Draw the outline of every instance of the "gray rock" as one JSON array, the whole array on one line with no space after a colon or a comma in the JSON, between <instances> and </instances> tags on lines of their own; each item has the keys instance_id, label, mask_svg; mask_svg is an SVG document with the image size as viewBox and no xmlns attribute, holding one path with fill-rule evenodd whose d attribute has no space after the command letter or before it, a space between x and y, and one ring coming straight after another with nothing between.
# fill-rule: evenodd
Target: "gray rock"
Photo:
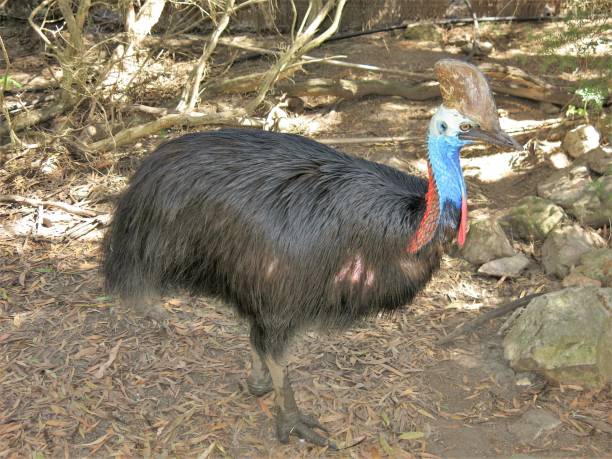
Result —
<instances>
[{"instance_id":1,"label":"gray rock","mask_svg":"<svg viewBox=\"0 0 612 459\"><path fill-rule=\"evenodd\" d=\"M476 56L487 56L493 51L494 47L493 43L486 41L478 41L474 46L474 42L469 42L461 47L462 52Z\"/></svg>"},{"instance_id":2,"label":"gray rock","mask_svg":"<svg viewBox=\"0 0 612 459\"><path fill-rule=\"evenodd\" d=\"M504 355L514 369L520 371L534 371L553 381L564 384L575 384L590 388L600 388L612 379L612 289L608 288L581 287L565 289L538 297L531 301L519 318L514 322L504 340Z\"/></svg>"},{"instance_id":3,"label":"gray rock","mask_svg":"<svg viewBox=\"0 0 612 459\"><path fill-rule=\"evenodd\" d=\"M518 254L511 257L507 257L494 260L484 264L478 270L479 273L497 277L517 277L529 265L530 261L524 254Z\"/></svg>"},{"instance_id":4,"label":"gray rock","mask_svg":"<svg viewBox=\"0 0 612 459\"><path fill-rule=\"evenodd\" d=\"M561 422L558 418L547 410L536 408L532 408L526 412L516 421L508 427L509 431L524 443L531 443L543 434L560 426Z\"/></svg>"},{"instance_id":5,"label":"gray rock","mask_svg":"<svg viewBox=\"0 0 612 459\"><path fill-rule=\"evenodd\" d=\"M572 267L578 264L582 255L594 248L605 245L605 241L597 234L591 231L587 231L578 225L557 227L549 233L542 247L542 263L547 274L551 274L562 278L568 275Z\"/></svg>"},{"instance_id":6,"label":"gray rock","mask_svg":"<svg viewBox=\"0 0 612 459\"><path fill-rule=\"evenodd\" d=\"M600 248L591 250L582 255L578 265L572 272L572 274L581 275L600 282L605 287L612 287L612 249L608 248Z\"/></svg>"},{"instance_id":7,"label":"gray rock","mask_svg":"<svg viewBox=\"0 0 612 459\"><path fill-rule=\"evenodd\" d=\"M569 206L581 197L584 192L586 187L591 181L589 171L587 167L582 165L577 165L566 169L555 172L537 186L537 191L539 196L547 199L565 208Z\"/></svg>"},{"instance_id":8,"label":"gray rock","mask_svg":"<svg viewBox=\"0 0 612 459\"><path fill-rule=\"evenodd\" d=\"M608 147L600 147L586 153L584 157L589 168L595 172L602 175L612 175L612 148Z\"/></svg>"},{"instance_id":9,"label":"gray rock","mask_svg":"<svg viewBox=\"0 0 612 459\"><path fill-rule=\"evenodd\" d=\"M608 224L612 221L612 175L603 176L587 185L582 195L567 208L568 213L577 218L582 223L597 228L601 227Z\"/></svg>"},{"instance_id":10,"label":"gray rock","mask_svg":"<svg viewBox=\"0 0 612 459\"><path fill-rule=\"evenodd\" d=\"M563 209L548 200L534 196L527 196L519 201L515 207L511 209L501 222L501 223L509 228L514 236L527 240L533 239L538 240L543 240L552 229L561 223L565 216Z\"/></svg>"},{"instance_id":11,"label":"gray rock","mask_svg":"<svg viewBox=\"0 0 612 459\"><path fill-rule=\"evenodd\" d=\"M591 125L580 125L568 132L563 140L562 147L572 158L577 158L589 151L598 147L600 140L600 135L596 128Z\"/></svg>"},{"instance_id":12,"label":"gray rock","mask_svg":"<svg viewBox=\"0 0 612 459\"><path fill-rule=\"evenodd\" d=\"M551 103L547 102L541 102L539 105L540 110L541 110L546 114L552 115L557 114L560 112L560 108L557 106Z\"/></svg>"},{"instance_id":13,"label":"gray rock","mask_svg":"<svg viewBox=\"0 0 612 459\"><path fill-rule=\"evenodd\" d=\"M472 222L469 229L464 246L461 251L462 256L472 264L479 265L498 258L512 256L514 251L507 237L496 220L492 219L483 219Z\"/></svg>"},{"instance_id":14,"label":"gray rock","mask_svg":"<svg viewBox=\"0 0 612 459\"><path fill-rule=\"evenodd\" d=\"M561 152L555 152L550 154L548 158L552 165L557 169L563 169L568 167L572 164L569 158L565 153Z\"/></svg>"},{"instance_id":15,"label":"gray rock","mask_svg":"<svg viewBox=\"0 0 612 459\"><path fill-rule=\"evenodd\" d=\"M602 287L602 283L598 280L592 279L577 272L573 271L563 279L562 284L564 288L573 287Z\"/></svg>"}]
</instances>

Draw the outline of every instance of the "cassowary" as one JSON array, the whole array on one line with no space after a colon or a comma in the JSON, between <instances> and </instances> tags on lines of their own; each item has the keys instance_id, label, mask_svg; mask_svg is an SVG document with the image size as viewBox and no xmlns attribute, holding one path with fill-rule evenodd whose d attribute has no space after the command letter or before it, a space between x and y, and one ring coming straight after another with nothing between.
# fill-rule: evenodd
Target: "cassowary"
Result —
<instances>
[{"instance_id":1,"label":"cassowary","mask_svg":"<svg viewBox=\"0 0 612 459\"><path fill-rule=\"evenodd\" d=\"M249 323L253 366L246 382L251 393L259 396L273 389L276 396L276 423L278 440L286 443L292 434L319 445L334 446L318 429L324 430L316 420L301 413L295 401L285 362L287 344L294 335L306 329L342 328L365 316L395 310L411 302L439 267L443 248L457 236L459 245L465 240L467 213L466 188L458 157L462 147L477 140L516 150L521 146L501 130L493 97L484 77L473 65L454 60L441 60L434 66L444 100L431 119L428 135L429 180L405 174L393 168L351 156L301 136L241 129L189 134L164 143L143 162L119 200L112 224L105 239L103 269L108 290L119 295L127 306L152 309L163 294L179 291L216 297L230 305Z\"/></svg>"}]
</instances>

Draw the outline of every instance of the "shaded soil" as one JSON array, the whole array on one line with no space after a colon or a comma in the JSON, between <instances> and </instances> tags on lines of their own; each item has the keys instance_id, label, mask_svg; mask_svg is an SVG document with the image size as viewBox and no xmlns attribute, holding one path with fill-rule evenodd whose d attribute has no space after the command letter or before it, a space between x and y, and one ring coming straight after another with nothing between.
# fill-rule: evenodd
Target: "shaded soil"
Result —
<instances>
[{"instance_id":1,"label":"shaded soil","mask_svg":"<svg viewBox=\"0 0 612 459\"><path fill-rule=\"evenodd\" d=\"M173 298L164 303L171 317L166 327L133 314L104 294L97 270L101 226L79 238L43 237L40 232L17 235L5 229L0 236L0 457L46 456L265 457L508 457L521 454L537 457L605 457L612 451L612 437L574 416L579 415L610 423L610 390L590 392L578 387L552 387L534 375L515 374L503 360L498 320L442 349L434 341L462 322L503 301L527 293L558 288L557 282L546 277L535 261L519 279L502 281L476 276L474 267L459 258L445 257L442 270L412 305L390 317L376 317L340 334L308 334L294 344L289 361L298 402L304 411L318 416L337 442L356 446L336 452L310 446L292 437L290 445L278 445L273 432L273 396L256 399L244 389L249 350L246 327L226 308L207 299ZM27 152L2 165L0 193L14 193L70 202L105 212L141 157L166 137L181 134L173 130L109 155L112 167L101 172L49 147ZM308 100L304 120L318 125L309 135L323 137L413 135L423 139L434 103L416 103L389 96L351 101ZM346 54L349 60L409 70L423 70L458 49L403 38L390 33L333 43L317 52L322 55ZM535 190L536 183L553 170L544 155L539 154L494 183L467 177L472 210L495 213ZM347 152L413 172L423 171L424 141L343 147ZM558 417L562 425L534 439L515 436L510 427L532 408L543 408ZM501 97L498 105L514 119L546 118L536 103ZM36 208L0 204L0 216L6 228L37 221ZM528 49L527 30L508 28L509 49ZM324 66L310 68L311 76L348 77L352 72ZM40 172L45 160L61 164L61 170L49 173ZM534 73L538 66L527 53L520 62ZM516 59L498 51L491 59L512 64ZM515 242L516 247L533 256L539 247ZM473 148L465 153L467 158L494 153ZM242 103L247 99L235 96L210 103ZM240 72L266 63L243 63L233 70ZM67 227L81 223L75 216L66 215Z\"/></svg>"}]
</instances>

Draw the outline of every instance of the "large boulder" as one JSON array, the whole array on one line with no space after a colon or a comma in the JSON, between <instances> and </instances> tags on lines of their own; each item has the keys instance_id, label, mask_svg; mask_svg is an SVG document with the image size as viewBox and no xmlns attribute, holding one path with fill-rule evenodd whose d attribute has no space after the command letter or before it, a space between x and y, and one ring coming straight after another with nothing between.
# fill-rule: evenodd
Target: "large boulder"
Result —
<instances>
[{"instance_id":1,"label":"large boulder","mask_svg":"<svg viewBox=\"0 0 612 459\"><path fill-rule=\"evenodd\" d=\"M476 265L480 265L497 258L512 256L514 252L513 248L501 227L495 219L482 219L471 223L466 239L465 244L461 251L461 255L468 261Z\"/></svg>"},{"instance_id":2,"label":"large boulder","mask_svg":"<svg viewBox=\"0 0 612 459\"><path fill-rule=\"evenodd\" d=\"M569 206L581 197L586 187L591 181L589 171L587 167L583 165L577 165L554 173L537 186L537 192L540 197L545 198L563 207Z\"/></svg>"},{"instance_id":3,"label":"large boulder","mask_svg":"<svg viewBox=\"0 0 612 459\"><path fill-rule=\"evenodd\" d=\"M600 248L598 249L593 249L583 254L580 259L580 262L572 272L572 274L584 276L599 282L605 287L612 287L612 248Z\"/></svg>"},{"instance_id":4,"label":"large boulder","mask_svg":"<svg viewBox=\"0 0 612 459\"><path fill-rule=\"evenodd\" d=\"M557 227L549 233L542 247L542 263L547 274L551 274L562 278L568 275L572 267L578 264L581 256L595 247L605 246L605 242L599 235L592 231L588 231L576 224L569 226Z\"/></svg>"},{"instance_id":5,"label":"large boulder","mask_svg":"<svg viewBox=\"0 0 612 459\"><path fill-rule=\"evenodd\" d=\"M601 227L608 224L612 221L612 175L607 175L600 178L587 185L582 195L567 208L568 212L582 223L597 228Z\"/></svg>"},{"instance_id":6,"label":"large boulder","mask_svg":"<svg viewBox=\"0 0 612 459\"><path fill-rule=\"evenodd\" d=\"M608 147L600 147L595 149L588 152L584 157L589 168L595 172L602 175L612 175L612 148Z\"/></svg>"},{"instance_id":7,"label":"large boulder","mask_svg":"<svg viewBox=\"0 0 612 459\"><path fill-rule=\"evenodd\" d=\"M581 125L567 132L562 143L562 147L572 158L577 158L589 151L598 147L600 140L600 135L596 128L590 125Z\"/></svg>"},{"instance_id":8,"label":"large boulder","mask_svg":"<svg viewBox=\"0 0 612 459\"><path fill-rule=\"evenodd\" d=\"M541 296L532 300L519 318L514 322L504 340L504 354L514 369L520 371L535 371L553 381L564 384L575 384L590 388L600 388L612 379L612 288L579 287L566 289Z\"/></svg>"},{"instance_id":9,"label":"large boulder","mask_svg":"<svg viewBox=\"0 0 612 459\"><path fill-rule=\"evenodd\" d=\"M543 240L552 229L561 223L565 216L563 209L548 200L534 196L527 196L519 201L515 207L511 209L502 220L502 224L508 227L511 231L512 235L527 240Z\"/></svg>"}]
</instances>

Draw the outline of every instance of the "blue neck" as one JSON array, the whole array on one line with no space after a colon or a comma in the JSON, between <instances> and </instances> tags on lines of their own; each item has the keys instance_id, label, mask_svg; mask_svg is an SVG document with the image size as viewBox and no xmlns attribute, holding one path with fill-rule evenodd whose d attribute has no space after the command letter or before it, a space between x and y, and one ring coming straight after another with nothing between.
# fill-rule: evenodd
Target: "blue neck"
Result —
<instances>
[{"instance_id":1,"label":"blue neck","mask_svg":"<svg viewBox=\"0 0 612 459\"><path fill-rule=\"evenodd\" d=\"M444 211L446 203L449 203L460 210L462 203L462 199L466 194L465 184L459 160L459 155L461 148L469 143L461 140L456 137L428 135L428 149L429 161L436 186L438 195L440 210L440 217L441 223L444 219Z\"/></svg>"}]
</instances>

